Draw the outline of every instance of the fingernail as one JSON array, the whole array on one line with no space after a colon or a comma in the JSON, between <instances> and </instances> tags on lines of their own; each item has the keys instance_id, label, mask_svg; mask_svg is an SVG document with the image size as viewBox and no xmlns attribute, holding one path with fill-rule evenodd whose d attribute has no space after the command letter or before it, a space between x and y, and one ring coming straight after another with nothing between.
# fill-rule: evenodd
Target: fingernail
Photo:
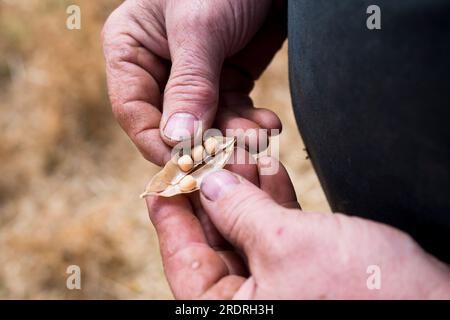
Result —
<instances>
[{"instance_id":1,"label":"fingernail","mask_svg":"<svg viewBox=\"0 0 450 320\"><path fill-rule=\"evenodd\" d=\"M182 141L190 138L194 136L196 123L198 120L194 115L187 113L174 113L169 119L165 126L163 131L165 136L170 139L176 141Z\"/></svg>"},{"instance_id":2,"label":"fingernail","mask_svg":"<svg viewBox=\"0 0 450 320\"><path fill-rule=\"evenodd\" d=\"M230 172L226 170L220 170L209 175L205 177L200 187L201 192L205 197L211 201L215 201L235 187L236 185L240 183L239 179L235 175Z\"/></svg>"}]
</instances>

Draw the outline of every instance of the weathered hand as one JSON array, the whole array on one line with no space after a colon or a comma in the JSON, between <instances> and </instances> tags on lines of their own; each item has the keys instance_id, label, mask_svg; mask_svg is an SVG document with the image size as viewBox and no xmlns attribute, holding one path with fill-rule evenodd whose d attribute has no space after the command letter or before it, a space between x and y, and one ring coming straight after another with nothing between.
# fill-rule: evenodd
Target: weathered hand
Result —
<instances>
[{"instance_id":1,"label":"weathered hand","mask_svg":"<svg viewBox=\"0 0 450 320\"><path fill-rule=\"evenodd\" d=\"M354 298L360 299L437 298L450 298L450 272L448 267L423 251L411 238L401 231L385 225L358 218L337 214L306 213L298 209L293 188L286 171L282 169L275 176L260 176L256 185L225 170L210 174L202 183L200 201L202 210L225 239L236 248L231 259L222 255L220 250L209 244L199 220L193 215L191 207L186 199L180 198L169 206L160 205L166 200L154 198L149 202L150 214L159 236L165 270L172 289L177 298L293 299ZM376 266L380 272L380 288L371 290L367 285L367 270L368 266ZM258 163L274 161L270 158L264 158ZM200 203L193 209L198 210Z\"/></svg>"},{"instance_id":2,"label":"weathered hand","mask_svg":"<svg viewBox=\"0 0 450 320\"><path fill-rule=\"evenodd\" d=\"M210 1L198 0L128 0L112 13L105 25L102 35L105 55L109 94L116 118L146 159L159 165L163 164L170 158L170 147L180 140L198 133L199 122L205 130L213 125L220 129L246 129L251 128L280 129L281 125L277 116L267 109L254 108L249 95L254 83L285 40L286 34L284 1L258 0L235 1L223 0Z\"/></svg>"},{"instance_id":3,"label":"weathered hand","mask_svg":"<svg viewBox=\"0 0 450 320\"><path fill-rule=\"evenodd\" d=\"M147 198L150 217L158 234L165 272L175 297L181 299L204 298L215 298L230 299L249 275L248 266L241 252L237 250L226 240L222 236L211 222L201 203L200 196L198 192L187 196L179 196L172 198L151 197ZM262 188L276 201L287 207L299 207L286 170L280 165L277 175L271 176L258 175L262 167L266 168L274 161L270 158L263 158L256 164L232 164L227 166L228 169L244 177L251 183Z\"/></svg>"}]
</instances>

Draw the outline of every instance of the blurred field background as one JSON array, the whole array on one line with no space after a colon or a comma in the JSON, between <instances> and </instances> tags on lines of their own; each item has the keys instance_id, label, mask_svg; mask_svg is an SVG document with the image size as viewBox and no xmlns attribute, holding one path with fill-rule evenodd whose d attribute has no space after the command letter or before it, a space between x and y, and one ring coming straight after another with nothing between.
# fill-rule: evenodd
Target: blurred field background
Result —
<instances>
[{"instance_id":1,"label":"blurred field background","mask_svg":"<svg viewBox=\"0 0 450 320\"><path fill-rule=\"evenodd\" d=\"M138 197L146 182L158 168L143 159L113 119L106 93L104 65L99 36L103 23L109 14L121 1L114 0L76 1L50 0L0 0L0 127L1 132L0 155L0 298L51 299L157 299L172 298L162 270L156 236L147 216L145 205ZM329 210L310 163L306 158L290 106L287 66L287 44L255 87L253 94L256 105L270 108L278 113L282 119L284 128L281 138L281 158L287 167L295 184L300 201L305 210L324 211ZM66 7L71 4L80 5L82 12L82 30L66 30ZM80 265L82 272L82 290L66 290L66 267L73 264Z\"/></svg>"}]
</instances>

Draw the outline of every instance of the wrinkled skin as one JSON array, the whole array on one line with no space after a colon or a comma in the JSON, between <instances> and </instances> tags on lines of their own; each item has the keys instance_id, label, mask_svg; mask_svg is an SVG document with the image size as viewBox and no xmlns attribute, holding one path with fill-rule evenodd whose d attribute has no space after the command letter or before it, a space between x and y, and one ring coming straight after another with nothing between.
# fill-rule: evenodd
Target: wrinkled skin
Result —
<instances>
[{"instance_id":1,"label":"wrinkled skin","mask_svg":"<svg viewBox=\"0 0 450 320\"><path fill-rule=\"evenodd\" d=\"M268 0L227 1L181 0L128 0L113 12L106 22L102 34L105 56L109 95L116 118L146 159L161 166L170 158L170 147L178 142L163 134L167 121L175 113L182 112L194 115L203 125L203 130L213 126L220 129L281 129L280 120L274 113L266 109L254 107L249 95L255 81L267 66L286 38L285 9L282 5L274 5Z\"/></svg>"},{"instance_id":2,"label":"wrinkled skin","mask_svg":"<svg viewBox=\"0 0 450 320\"><path fill-rule=\"evenodd\" d=\"M227 168L243 177L238 184L230 184L214 174L206 178L200 192L171 198L147 198L149 213L159 238L165 272L175 297L184 299L203 298L249 299L284 298L450 298L450 281L449 268L425 252L406 234L388 226L340 214L321 214L301 212L286 170L282 166L275 176L263 176L259 174L261 166L277 160L263 157L256 165L232 165ZM226 0L127 0L109 18L102 33L105 54L109 94L117 120L146 159L161 166L169 159L171 146L178 142L166 132L168 119L175 113L189 113L202 122L204 128L250 128L281 129L278 116L267 110L254 108L248 93L286 37L283 1L256 0L236 1ZM365 284L369 275L365 272L370 265L378 265L381 271L381 290L369 290ZM213 201L204 196L219 185L227 188Z\"/></svg>"},{"instance_id":3,"label":"wrinkled skin","mask_svg":"<svg viewBox=\"0 0 450 320\"><path fill-rule=\"evenodd\" d=\"M200 200L201 207L191 206L186 198L180 197L173 200L154 198L148 200L150 216L158 233L166 275L176 298L187 299L356 299L427 299L450 298L450 272L449 267L423 251L417 243L403 232L388 226L363 219L339 214L326 214L302 212L297 204L293 187L283 166L274 176L258 176L258 168L231 168L236 172L245 172L247 180L242 179L238 184L227 188L217 200L211 201L203 195L207 184L224 187L226 181L214 177L217 173L209 175L202 184ZM208 229L202 227L201 219L206 215L223 236L236 250L231 251L218 243L208 241ZM379 266L381 274L381 289L369 290L367 286L367 268L373 265ZM277 161L271 158L262 158L260 162Z\"/></svg>"}]
</instances>

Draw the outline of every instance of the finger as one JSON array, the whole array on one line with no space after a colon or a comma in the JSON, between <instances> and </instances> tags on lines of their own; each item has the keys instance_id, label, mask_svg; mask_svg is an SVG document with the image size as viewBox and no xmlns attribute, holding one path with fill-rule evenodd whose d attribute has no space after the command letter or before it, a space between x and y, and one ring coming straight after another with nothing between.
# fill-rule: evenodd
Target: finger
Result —
<instances>
[{"instance_id":1,"label":"finger","mask_svg":"<svg viewBox=\"0 0 450 320\"><path fill-rule=\"evenodd\" d=\"M256 158L245 149L244 148L236 147L233 151L233 153L225 168L226 169L247 180L256 186L260 186L258 169L257 162Z\"/></svg>"},{"instance_id":2,"label":"finger","mask_svg":"<svg viewBox=\"0 0 450 320\"><path fill-rule=\"evenodd\" d=\"M261 127L256 123L240 116L235 112L225 108L221 108L217 114L215 125L224 135L229 137L234 136L237 138L237 145L243 148L246 146L248 150L254 154L255 153L263 151L268 146L269 140L267 131L261 129Z\"/></svg>"},{"instance_id":3,"label":"finger","mask_svg":"<svg viewBox=\"0 0 450 320\"><path fill-rule=\"evenodd\" d=\"M236 145L242 148L246 148L251 154L256 154L265 150L269 145L269 140L270 132L262 128L255 122L240 116L235 112L226 108L219 108L214 125L216 129L217 127L225 136L230 137L232 136L236 137Z\"/></svg>"},{"instance_id":4,"label":"finger","mask_svg":"<svg viewBox=\"0 0 450 320\"><path fill-rule=\"evenodd\" d=\"M158 236L165 273L174 295L177 299L190 299L198 297L220 280L224 276L228 275L228 268L220 256L212 249L208 245L200 223L197 218L193 215L189 200L183 196L171 197L173 198L151 197L147 197L147 203L151 220L156 230Z\"/></svg>"},{"instance_id":5,"label":"finger","mask_svg":"<svg viewBox=\"0 0 450 320\"><path fill-rule=\"evenodd\" d=\"M105 53L108 91L114 114L121 126L138 148L145 158L161 166L170 157L170 150L158 136L161 113L159 109L161 105L161 91L168 76L167 66L161 59L142 47L140 43L120 28L123 20L120 7L109 18L102 33L104 53Z\"/></svg>"},{"instance_id":6,"label":"finger","mask_svg":"<svg viewBox=\"0 0 450 320\"><path fill-rule=\"evenodd\" d=\"M297 199L294 187L287 171L283 164L273 157L268 156L264 156L258 159L258 164L260 188L269 194L278 204L287 208L292 208L301 209Z\"/></svg>"},{"instance_id":7,"label":"finger","mask_svg":"<svg viewBox=\"0 0 450 320\"><path fill-rule=\"evenodd\" d=\"M243 284L246 280L246 278L237 276L232 276L232 275L223 278L206 292L202 295L200 299L205 300L228 300L232 299Z\"/></svg>"},{"instance_id":8,"label":"finger","mask_svg":"<svg viewBox=\"0 0 450 320\"><path fill-rule=\"evenodd\" d=\"M210 217L212 221L222 235L235 246L242 249L247 256L252 256L256 252L255 247L260 245L268 234L274 233L274 222L280 222L285 218L284 213L285 209L272 200L268 194L243 178L237 176L226 170L219 170L205 177L200 187L201 193L201 201L205 210Z\"/></svg>"},{"instance_id":9,"label":"finger","mask_svg":"<svg viewBox=\"0 0 450 320\"><path fill-rule=\"evenodd\" d=\"M264 109L257 109L253 107L253 103L247 94L236 92L227 92L222 95L219 109L216 116L215 127L219 128L222 132L228 136L232 135L238 137L238 145L243 146L245 145L252 154L261 152L267 148L269 144L269 136L276 135L281 131L281 123L278 117L271 111Z\"/></svg>"},{"instance_id":10,"label":"finger","mask_svg":"<svg viewBox=\"0 0 450 320\"><path fill-rule=\"evenodd\" d=\"M191 202L194 207L194 212L201 223L207 240L210 246L217 251L231 250L232 246L228 243L218 231L204 210L199 198L199 194L195 193L190 196ZM244 149L236 148L233 153L228 163L225 168L243 177L255 185L259 187L258 169L256 159Z\"/></svg>"},{"instance_id":11,"label":"finger","mask_svg":"<svg viewBox=\"0 0 450 320\"><path fill-rule=\"evenodd\" d=\"M237 107L230 107L229 109L234 111L242 117L250 120L254 122L264 129L268 130L268 135L271 136L280 133L282 129L282 125L281 121L277 115L272 111L264 108L246 107L241 107L235 106Z\"/></svg>"},{"instance_id":12,"label":"finger","mask_svg":"<svg viewBox=\"0 0 450 320\"><path fill-rule=\"evenodd\" d=\"M263 108L248 107L240 108L237 106L235 107L230 107L229 109L234 111L242 117L250 120L254 122L264 129L268 130L268 134L271 136L275 134L279 134L282 129L282 125L281 121L278 117L273 111Z\"/></svg>"},{"instance_id":13,"label":"finger","mask_svg":"<svg viewBox=\"0 0 450 320\"><path fill-rule=\"evenodd\" d=\"M218 90L222 65L224 58L224 51L216 33L211 32L209 25L211 16L207 14L207 8L200 9L206 14L199 17L191 13L187 14L183 6L175 5L167 10L166 22L172 66L170 76L165 90L164 97L163 115L161 120L162 136L165 141L171 145L191 137L201 134L201 130L208 129L212 124L216 113L218 102Z\"/></svg>"},{"instance_id":14,"label":"finger","mask_svg":"<svg viewBox=\"0 0 450 320\"><path fill-rule=\"evenodd\" d=\"M240 116L256 123L262 128L269 130L273 130L277 129L281 132L282 126L280 120L276 114L269 110L261 108L254 108L253 102L249 95L251 89L253 85L253 80L251 80L240 71L236 69L228 67L225 65L222 71L220 105L236 113Z\"/></svg>"},{"instance_id":15,"label":"finger","mask_svg":"<svg viewBox=\"0 0 450 320\"><path fill-rule=\"evenodd\" d=\"M214 225L210 220L209 216L205 213L200 201L198 193L194 193L189 196L196 216L200 223L208 245L221 257L227 268L230 275L248 276L248 270L244 262L231 244L223 238Z\"/></svg>"},{"instance_id":16,"label":"finger","mask_svg":"<svg viewBox=\"0 0 450 320\"><path fill-rule=\"evenodd\" d=\"M234 274L244 276L248 276L248 270L240 255L234 249L223 237L218 231L204 210L201 204L198 193L195 193L190 196L191 202L194 207L194 211L201 224L208 243L222 258L228 267L230 274ZM257 186L259 185L258 174L258 169L254 159L245 149L241 149L233 153L230 163L225 167L229 170L236 173L250 181Z\"/></svg>"}]
</instances>

